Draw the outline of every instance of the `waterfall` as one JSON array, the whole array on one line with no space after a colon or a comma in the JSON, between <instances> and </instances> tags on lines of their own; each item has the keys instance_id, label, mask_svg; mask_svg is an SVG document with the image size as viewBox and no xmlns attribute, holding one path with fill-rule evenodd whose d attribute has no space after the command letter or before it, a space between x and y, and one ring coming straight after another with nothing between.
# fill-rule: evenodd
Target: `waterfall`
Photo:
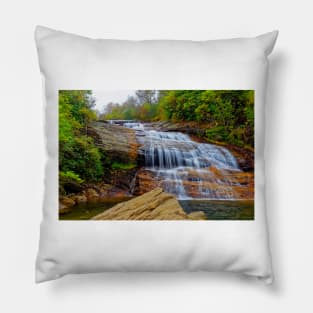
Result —
<instances>
[{"instance_id":1,"label":"waterfall","mask_svg":"<svg viewBox=\"0 0 313 313\"><path fill-rule=\"evenodd\" d=\"M140 130L144 130L144 125L141 123L127 122L123 124L124 127L133 128L131 129Z\"/></svg>"},{"instance_id":2,"label":"waterfall","mask_svg":"<svg viewBox=\"0 0 313 313\"><path fill-rule=\"evenodd\" d=\"M188 135L178 132L165 132L148 129L141 123L135 123L127 122L123 126L135 129L137 133L138 140L141 145L140 152L144 159L145 168L153 173L165 191L176 195L178 199L236 199L237 197L233 187L240 183L230 175L235 172L240 172L236 159L228 149L216 145L204 143L199 143L192 140Z\"/></svg>"}]
</instances>

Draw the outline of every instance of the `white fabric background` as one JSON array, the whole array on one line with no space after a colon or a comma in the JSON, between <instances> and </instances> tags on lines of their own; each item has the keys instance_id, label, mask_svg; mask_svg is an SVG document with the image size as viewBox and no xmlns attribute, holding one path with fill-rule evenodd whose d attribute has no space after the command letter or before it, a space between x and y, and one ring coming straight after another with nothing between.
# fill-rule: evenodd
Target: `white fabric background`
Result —
<instances>
[{"instance_id":1,"label":"white fabric background","mask_svg":"<svg viewBox=\"0 0 313 313\"><path fill-rule=\"evenodd\" d=\"M311 224L313 213L310 201L312 178L310 135L312 131L311 78L312 58L311 21L310 1L287 2L283 1L252 1L241 0L234 2L221 1L212 3L208 1L134 1L130 2L116 1L16 1L3 3L0 13L1 51L1 131L1 237L2 256L1 260L2 292L1 309L11 313L29 309L35 312L103 311L122 312L156 312L165 311L198 312L209 309L215 312L277 312L312 311L312 304L310 299L313 257ZM42 118L43 114L40 93L41 82L39 76L33 34L35 24L44 24L55 28L83 34L87 36L135 39L150 38L202 39L237 36L252 36L274 29L280 29L280 34L272 62L267 119L267 171L268 210L276 281L273 287L266 287L259 283L228 275L206 274L109 274L69 277L44 285L37 286L33 283L35 254L37 250L43 186L44 143Z\"/></svg>"}]
</instances>

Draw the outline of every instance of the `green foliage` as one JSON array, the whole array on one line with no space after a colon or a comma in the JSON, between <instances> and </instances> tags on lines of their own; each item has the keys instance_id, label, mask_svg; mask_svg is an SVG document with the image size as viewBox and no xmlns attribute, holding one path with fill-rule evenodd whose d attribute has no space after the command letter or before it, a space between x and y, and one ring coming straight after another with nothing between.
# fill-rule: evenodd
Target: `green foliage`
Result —
<instances>
[{"instance_id":1,"label":"green foliage","mask_svg":"<svg viewBox=\"0 0 313 313\"><path fill-rule=\"evenodd\" d=\"M137 165L133 163L127 163L113 162L111 166L113 168L111 169L118 170L129 170L135 168Z\"/></svg>"},{"instance_id":2,"label":"green foliage","mask_svg":"<svg viewBox=\"0 0 313 313\"><path fill-rule=\"evenodd\" d=\"M172 90L170 91L163 91L163 94L159 102L159 106L158 110L160 119L165 119L176 122L191 121L196 121L202 124L208 125L208 129L205 133L208 140L212 140L235 144L241 146L254 146L254 90Z\"/></svg>"},{"instance_id":3,"label":"green foliage","mask_svg":"<svg viewBox=\"0 0 313 313\"><path fill-rule=\"evenodd\" d=\"M226 127L221 126L218 126L214 127L207 129L205 134L208 139L215 141L219 141L223 142L227 140L227 136L228 134L225 128Z\"/></svg>"},{"instance_id":4,"label":"green foliage","mask_svg":"<svg viewBox=\"0 0 313 313\"><path fill-rule=\"evenodd\" d=\"M107 110L103 117L105 119L119 119L148 121L161 120L176 122L190 122L194 121L209 126L206 132L206 139L211 140L222 141L242 146L254 146L254 90L163 90L155 91L147 90L145 91L139 90L136 92L137 98L131 97L122 104L116 104L112 103L108 105Z\"/></svg>"},{"instance_id":5,"label":"green foliage","mask_svg":"<svg viewBox=\"0 0 313 313\"><path fill-rule=\"evenodd\" d=\"M59 92L59 170L62 176L69 175L73 180L78 179L89 181L97 181L103 174L102 157L98 149L94 144L93 139L87 135L87 127L88 123L96 118L95 112L91 109L94 105L94 102L91 96L91 91L85 90L63 90Z\"/></svg>"},{"instance_id":6,"label":"green foliage","mask_svg":"<svg viewBox=\"0 0 313 313\"><path fill-rule=\"evenodd\" d=\"M80 176L74 173L75 172L70 171L62 172L61 170L60 175L60 177L65 179L69 179L79 184L83 183L84 181L79 177Z\"/></svg>"}]
</instances>

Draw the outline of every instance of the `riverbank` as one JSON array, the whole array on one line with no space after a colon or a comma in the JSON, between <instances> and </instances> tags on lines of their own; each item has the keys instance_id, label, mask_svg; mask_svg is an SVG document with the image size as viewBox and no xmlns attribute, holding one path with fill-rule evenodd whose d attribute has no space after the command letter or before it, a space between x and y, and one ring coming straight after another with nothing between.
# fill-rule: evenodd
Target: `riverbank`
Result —
<instances>
[{"instance_id":1,"label":"riverbank","mask_svg":"<svg viewBox=\"0 0 313 313\"><path fill-rule=\"evenodd\" d=\"M79 182L69 177L59 177L59 210L60 214L65 214L72 210L77 206L87 203L103 202L107 199L114 198L118 199L125 197L131 197L135 188L137 169L138 171L138 151L139 145L136 138L136 134L134 130L112 124L100 122L93 122L88 126L87 131L88 136L92 138L102 157L102 165L104 169L104 174L99 182Z\"/></svg>"},{"instance_id":2,"label":"riverbank","mask_svg":"<svg viewBox=\"0 0 313 313\"><path fill-rule=\"evenodd\" d=\"M185 219L226 220L254 220L254 200L232 200L228 201L222 200L177 200L172 196L175 200L168 201L162 205L162 199L156 200L156 196L154 199L146 194L142 196L135 197L123 197L103 198L98 201L81 203L76 205L72 210L63 213L59 215L59 220L88 220L92 219L101 220L136 220L144 219L148 220L181 219ZM174 213L177 208L178 212Z\"/></svg>"},{"instance_id":3,"label":"riverbank","mask_svg":"<svg viewBox=\"0 0 313 313\"><path fill-rule=\"evenodd\" d=\"M182 208L176 198L172 195L165 192L160 188L157 188L142 195L125 202L120 203L92 218L92 220L201 220L205 219L205 214L201 211L186 213Z\"/></svg>"}]
</instances>

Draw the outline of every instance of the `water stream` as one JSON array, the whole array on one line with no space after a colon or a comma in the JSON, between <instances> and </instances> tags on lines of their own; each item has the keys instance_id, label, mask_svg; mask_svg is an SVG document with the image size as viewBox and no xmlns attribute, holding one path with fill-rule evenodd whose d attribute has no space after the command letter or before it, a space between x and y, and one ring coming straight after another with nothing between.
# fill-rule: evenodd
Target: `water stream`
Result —
<instances>
[{"instance_id":1,"label":"water stream","mask_svg":"<svg viewBox=\"0 0 313 313\"><path fill-rule=\"evenodd\" d=\"M229 150L224 147L211 144L194 142L188 135L178 132L166 132L150 129L148 124L126 122L124 126L136 130L138 140L141 145L139 152L143 157L146 170L151 171L160 183L164 190L176 196L180 200L196 199L225 200L234 200L239 198L234 187L241 184L235 179L233 174L241 171L235 158Z\"/></svg>"},{"instance_id":2,"label":"water stream","mask_svg":"<svg viewBox=\"0 0 313 313\"><path fill-rule=\"evenodd\" d=\"M245 173L241 171L233 154L227 148L211 144L194 142L188 135L178 132L166 132L157 130L149 124L129 121L118 121L118 125L135 129L138 141L141 145L138 151L144 166L144 170L152 175L153 182L157 182L165 191L175 195L183 208L186 212L203 211L209 220L254 220L253 183L253 174ZM101 199L101 202L79 204L71 212L61 215L60 219L68 220L89 219L120 202L130 198L113 198ZM135 189L137 177L134 177L130 187L132 193Z\"/></svg>"}]
</instances>

